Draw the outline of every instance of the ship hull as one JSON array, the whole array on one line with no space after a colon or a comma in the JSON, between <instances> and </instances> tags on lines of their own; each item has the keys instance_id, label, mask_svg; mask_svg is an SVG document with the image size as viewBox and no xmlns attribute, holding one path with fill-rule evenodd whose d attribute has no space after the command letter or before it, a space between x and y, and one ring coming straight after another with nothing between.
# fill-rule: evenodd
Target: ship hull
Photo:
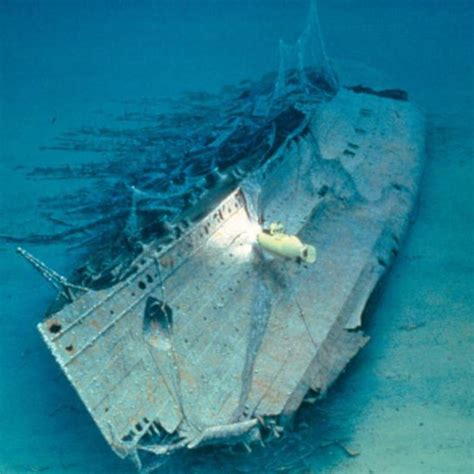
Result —
<instances>
[{"instance_id":1,"label":"ship hull","mask_svg":"<svg viewBox=\"0 0 474 474\"><path fill-rule=\"evenodd\" d=\"M120 456L133 458L139 466L144 458L212 443L250 442L279 432L281 426L295 413L308 393L321 397L351 359L367 342L361 319L370 296L397 253L415 207L424 156L424 120L417 108L407 101L343 88L333 99L320 105L295 134L291 135L264 166L247 177L201 221L178 225L181 236L165 248L151 242L133 264L136 271L126 280L105 290L89 291L40 324L40 332L110 445ZM263 219L265 223L282 220L288 232L317 248L318 260L314 265L265 255L255 240Z\"/></svg>"}]
</instances>

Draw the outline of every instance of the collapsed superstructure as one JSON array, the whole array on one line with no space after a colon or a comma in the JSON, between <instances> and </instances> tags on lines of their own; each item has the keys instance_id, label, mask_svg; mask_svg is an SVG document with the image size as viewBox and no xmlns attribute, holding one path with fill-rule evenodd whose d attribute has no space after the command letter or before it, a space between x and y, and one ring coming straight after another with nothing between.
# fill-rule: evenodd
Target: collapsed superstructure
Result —
<instances>
[{"instance_id":1,"label":"collapsed superstructure","mask_svg":"<svg viewBox=\"0 0 474 474\"><path fill-rule=\"evenodd\" d=\"M147 469L157 456L214 443L248 443L277 434L298 408L308 392L321 396L367 340L361 328L361 316L369 296L397 252L416 199L424 151L424 120L402 92L374 90L368 86L337 89L335 78L326 64L321 70L305 66L302 58L308 47L309 28L300 39L297 67L278 72L274 88L267 88L264 81L240 92L235 108L251 107L252 131L250 140L243 119L227 115L226 128L183 157L187 167L203 167L190 174L198 185L187 188L180 212L168 213L163 219L147 218L160 232L144 234L139 231L139 197L150 192L135 188L125 233L141 241L121 264L120 271L107 270L108 277L99 285L86 279L71 282L49 273L49 277L61 290L61 304L55 305L38 329L114 452ZM281 220L287 230L318 249L317 263L269 256L259 247L257 236L262 227ZM203 154L217 159L198 161Z\"/></svg>"}]
</instances>

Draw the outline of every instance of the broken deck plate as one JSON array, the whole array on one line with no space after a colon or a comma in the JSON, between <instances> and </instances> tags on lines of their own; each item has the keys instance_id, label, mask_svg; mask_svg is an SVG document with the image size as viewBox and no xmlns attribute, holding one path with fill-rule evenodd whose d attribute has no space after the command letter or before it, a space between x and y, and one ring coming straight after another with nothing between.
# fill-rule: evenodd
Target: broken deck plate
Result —
<instances>
[{"instance_id":1,"label":"broken deck plate","mask_svg":"<svg viewBox=\"0 0 474 474\"><path fill-rule=\"evenodd\" d=\"M420 112L410 102L342 88L332 100L322 103L298 131L287 138L270 160L250 175L204 218L188 227L182 236L164 248L151 241L133 264L138 268L128 279L104 290L86 292L38 325L42 336L113 450L122 457L130 457L137 462L181 448L192 448L211 443L249 442L264 434L271 435L273 426L295 413L310 388L321 396L367 340L360 327L362 312L372 291L396 253L415 202L424 153L424 123ZM255 245L258 214L262 214L266 222L283 221L287 230L318 249L318 261L311 265L264 256Z\"/></svg>"}]
</instances>

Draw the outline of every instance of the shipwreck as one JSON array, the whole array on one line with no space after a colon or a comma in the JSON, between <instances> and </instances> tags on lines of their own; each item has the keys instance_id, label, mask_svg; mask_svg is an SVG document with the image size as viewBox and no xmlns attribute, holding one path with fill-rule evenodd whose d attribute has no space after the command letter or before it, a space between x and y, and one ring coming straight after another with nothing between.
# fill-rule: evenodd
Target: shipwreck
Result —
<instances>
[{"instance_id":1,"label":"shipwreck","mask_svg":"<svg viewBox=\"0 0 474 474\"><path fill-rule=\"evenodd\" d=\"M135 239L121 262L94 279L92 274L70 281L50 270L23 249L19 251L59 289L58 299L39 328L44 340L112 449L121 457L132 459L140 469L151 469L157 457L210 444L248 444L277 435L287 425L307 395L321 398L354 355L368 342L360 320L371 293L397 253L416 201L424 154L424 119L402 90L374 89L371 84L351 84L349 88L336 78L324 52L314 11L308 27L293 48L281 44L282 62L276 75L255 83L244 83L229 93L227 114L219 119L221 125L182 155L179 161L184 177L174 184L190 183L179 193L163 194L168 203L183 199L177 212L163 212L165 200L158 207L161 213L152 214L146 192L133 187L131 209L123 224L127 240ZM311 65L302 60L317 42L319 60ZM140 233L140 220L153 230ZM297 59L290 64L284 60L292 54ZM140 198L149 206L140 212Z\"/></svg>"}]
</instances>

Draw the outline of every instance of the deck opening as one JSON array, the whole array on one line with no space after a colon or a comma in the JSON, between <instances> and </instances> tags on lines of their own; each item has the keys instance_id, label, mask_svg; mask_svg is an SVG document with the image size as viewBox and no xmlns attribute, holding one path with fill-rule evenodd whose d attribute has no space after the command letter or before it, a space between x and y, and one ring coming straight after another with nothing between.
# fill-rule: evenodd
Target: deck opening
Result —
<instances>
[{"instance_id":1,"label":"deck opening","mask_svg":"<svg viewBox=\"0 0 474 474\"><path fill-rule=\"evenodd\" d=\"M173 311L167 304L160 300L151 296L147 299L144 313L143 332L145 340L151 345L159 349L166 350L171 347L171 339L173 319Z\"/></svg>"},{"instance_id":2,"label":"deck opening","mask_svg":"<svg viewBox=\"0 0 474 474\"><path fill-rule=\"evenodd\" d=\"M49 331L54 334L56 334L60 332L62 328L61 324L57 322L53 322L49 327Z\"/></svg>"},{"instance_id":3,"label":"deck opening","mask_svg":"<svg viewBox=\"0 0 474 474\"><path fill-rule=\"evenodd\" d=\"M320 197L324 197L327 193L329 191L329 187L326 185L324 185L319 189L318 194Z\"/></svg>"},{"instance_id":4,"label":"deck opening","mask_svg":"<svg viewBox=\"0 0 474 474\"><path fill-rule=\"evenodd\" d=\"M134 436L133 432L131 432L126 435L122 437L122 441L126 443L132 442L134 438Z\"/></svg>"}]
</instances>

